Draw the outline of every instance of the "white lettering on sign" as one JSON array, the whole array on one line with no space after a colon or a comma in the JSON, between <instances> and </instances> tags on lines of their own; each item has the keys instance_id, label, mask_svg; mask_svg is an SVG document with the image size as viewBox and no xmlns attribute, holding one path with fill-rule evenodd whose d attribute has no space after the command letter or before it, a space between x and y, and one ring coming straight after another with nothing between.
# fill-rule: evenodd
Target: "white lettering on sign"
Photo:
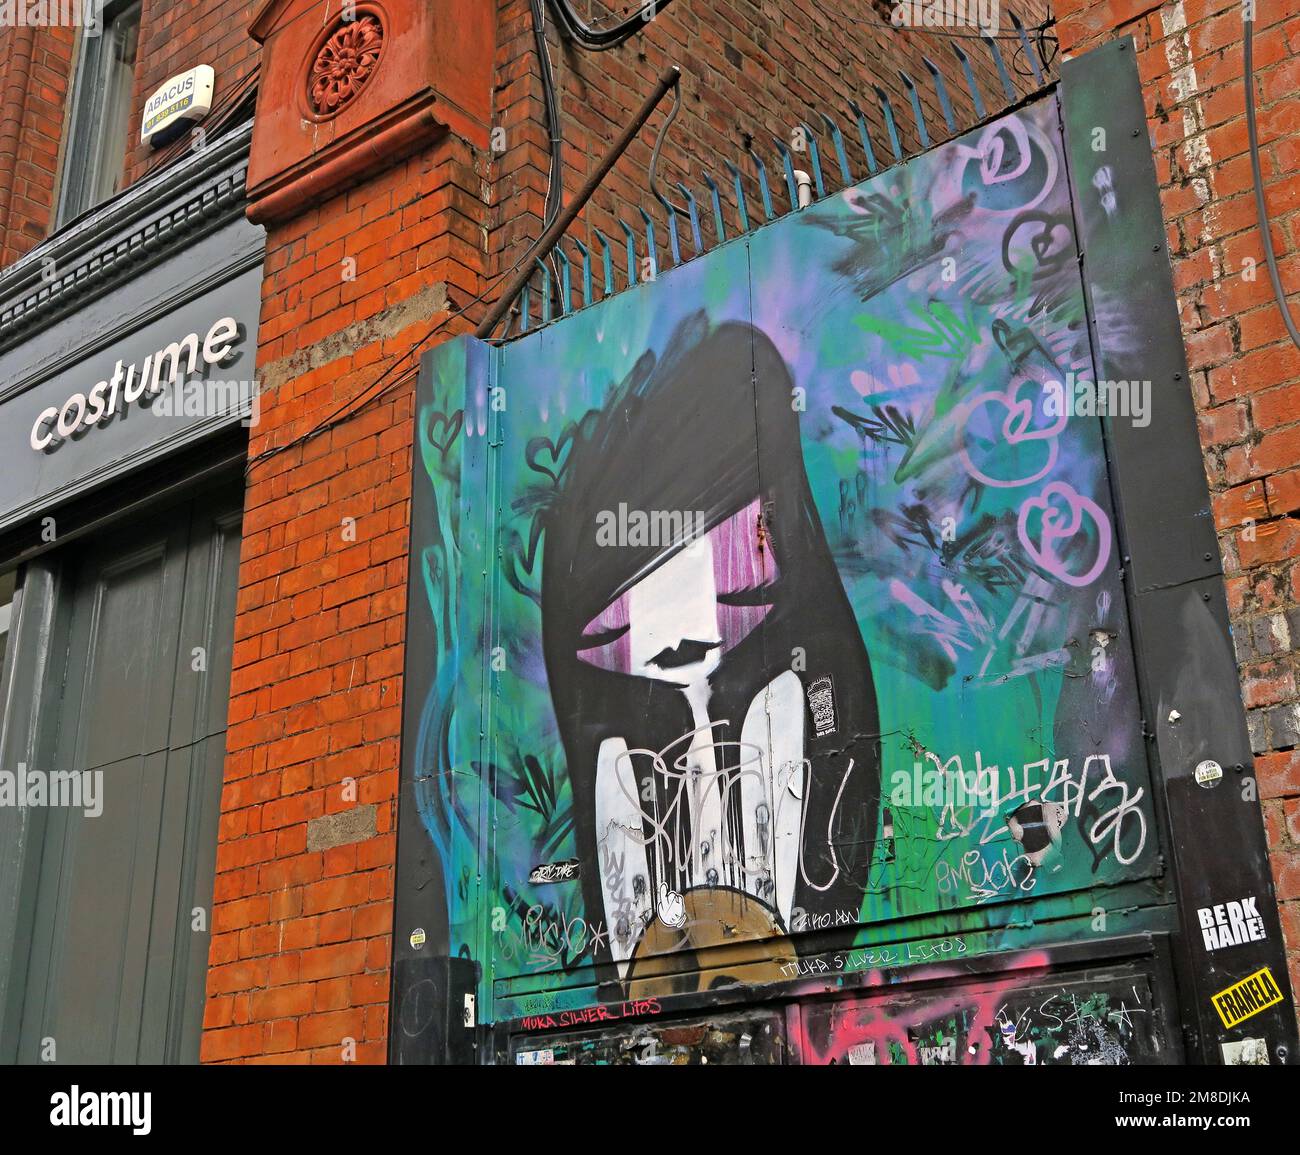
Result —
<instances>
[{"instance_id":1,"label":"white lettering on sign","mask_svg":"<svg viewBox=\"0 0 1300 1155\"><path fill-rule=\"evenodd\" d=\"M179 120L195 121L202 118L210 110L214 84L214 72L210 66L201 65L171 78L150 96L145 105L141 123L141 139L146 142Z\"/></svg>"},{"instance_id":2,"label":"white lettering on sign","mask_svg":"<svg viewBox=\"0 0 1300 1155\"><path fill-rule=\"evenodd\" d=\"M1253 941L1263 940L1266 936L1263 921L1258 912L1255 897L1251 896L1240 900L1198 909L1197 914L1207 951L1212 951Z\"/></svg>"},{"instance_id":3,"label":"white lettering on sign","mask_svg":"<svg viewBox=\"0 0 1300 1155\"><path fill-rule=\"evenodd\" d=\"M232 317L222 317L211 325L201 343L198 333L191 333L146 356L140 368L133 364L127 366L119 359L111 376L86 391L72 393L61 406L49 406L38 415L31 429L30 444L34 451L47 452L82 430L103 424L143 397L154 397L161 389L174 385L178 379L192 375L201 367L218 366L228 357L240 336L238 325Z\"/></svg>"}]
</instances>

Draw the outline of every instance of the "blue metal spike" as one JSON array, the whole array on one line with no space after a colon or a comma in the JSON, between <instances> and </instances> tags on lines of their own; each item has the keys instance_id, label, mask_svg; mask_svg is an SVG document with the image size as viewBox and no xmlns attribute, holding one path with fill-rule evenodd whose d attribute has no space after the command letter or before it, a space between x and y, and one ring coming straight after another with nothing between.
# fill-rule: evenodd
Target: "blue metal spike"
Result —
<instances>
[{"instance_id":1,"label":"blue metal spike","mask_svg":"<svg viewBox=\"0 0 1300 1155\"><path fill-rule=\"evenodd\" d=\"M649 279L653 280L658 275L657 252L654 224L653 219L643 207L638 206L638 210L645 223L650 274Z\"/></svg>"},{"instance_id":2,"label":"blue metal spike","mask_svg":"<svg viewBox=\"0 0 1300 1155\"><path fill-rule=\"evenodd\" d=\"M943 79L937 66L927 57L922 54L922 62L931 75L949 134L955 133L956 129L952 107Z\"/></svg>"},{"instance_id":3,"label":"blue metal spike","mask_svg":"<svg viewBox=\"0 0 1300 1155\"><path fill-rule=\"evenodd\" d=\"M614 293L614 279L611 246L600 230L592 228L603 250L603 287L602 296L606 297Z\"/></svg>"},{"instance_id":4,"label":"blue metal spike","mask_svg":"<svg viewBox=\"0 0 1300 1155\"><path fill-rule=\"evenodd\" d=\"M738 168L729 161L724 159L724 163L733 176L734 185L737 201L737 205L742 234L747 233L750 229L741 174Z\"/></svg>"},{"instance_id":5,"label":"blue metal spike","mask_svg":"<svg viewBox=\"0 0 1300 1155\"><path fill-rule=\"evenodd\" d=\"M586 245L575 237L573 242L581 254L582 258L582 281L584 306L593 304L593 296L590 252Z\"/></svg>"},{"instance_id":6,"label":"blue metal spike","mask_svg":"<svg viewBox=\"0 0 1300 1155\"><path fill-rule=\"evenodd\" d=\"M677 214L668 198L656 190L655 195L664 208L667 216L669 235L670 251L672 256L674 267L681 264L681 256L676 218Z\"/></svg>"},{"instance_id":7,"label":"blue metal spike","mask_svg":"<svg viewBox=\"0 0 1300 1155\"><path fill-rule=\"evenodd\" d=\"M570 262L561 245L557 244L554 251L560 263L560 315L564 316L572 312L571 289L571 277Z\"/></svg>"},{"instance_id":8,"label":"blue metal spike","mask_svg":"<svg viewBox=\"0 0 1300 1155\"><path fill-rule=\"evenodd\" d=\"M678 187L686 199L692 235L692 241L696 255L702 254L704 249L696 201L689 187L679 181Z\"/></svg>"},{"instance_id":9,"label":"blue metal spike","mask_svg":"<svg viewBox=\"0 0 1300 1155\"><path fill-rule=\"evenodd\" d=\"M929 136L925 125L923 111L920 103L919 94L915 82L907 73L900 69L898 73L906 87L917 127L919 140L922 148L928 148L930 144Z\"/></svg>"},{"instance_id":10,"label":"blue metal spike","mask_svg":"<svg viewBox=\"0 0 1300 1155\"><path fill-rule=\"evenodd\" d=\"M984 119L986 112L976 81L969 57L957 43L953 40L951 47L962 67L969 90L971 94L974 108L977 119Z\"/></svg>"},{"instance_id":11,"label":"blue metal spike","mask_svg":"<svg viewBox=\"0 0 1300 1155\"><path fill-rule=\"evenodd\" d=\"M806 135L817 198L822 199L825 195L825 190L821 168L819 147L816 135L808 125L801 122L800 126Z\"/></svg>"},{"instance_id":12,"label":"blue metal spike","mask_svg":"<svg viewBox=\"0 0 1300 1155\"><path fill-rule=\"evenodd\" d=\"M865 116L856 100L849 99L848 105L855 118L868 167L869 174L875 174L878 170L878 166L871 143Z\"/></svg>"},{"instance_id":13,"label":"blue metal spike","mask_svg":"<svg viewBox=\"0 0 1300 1155\"><path fill-rule=\"evenodd\" d=\"M521 334L528 331L530 323L530 285L525 281L518 298L519 308L520 330Z\"/></svg>"},{"instance_id":14,"label":"blue metal spike","mask_svg":"<svg viewBox=\"0 0 1300 1155\"><path fill-rule=\"evenodd\" d=\"M892 150L897 161L901 161L903 156L894 114L889 97L883 88L878 85L873 85L884 116Z\"/></svg>"},{"instance_id":15,"label":"blue metal spike","mask_svg":"<svg viewBox=\"0 0 1300 1155\"><path fill-rule=\"evenodd\" d=\"M632 229L620 218L618 222L625 235L627 264L627 287L637 284L635 261L635 235Z\"/></svg>"},{"instance_id":16,"label":"blue metal spike","mask_svg":"<svg viewBox=\"0 0 1300 1155\"><path fill-rule=\"evenodd\" d=\"M1030 65L1036 85L1043 85L1043 76L1038 63L1037 54L1032 47L1025 28L1019 17L1013 11L1007 11L1019 37L1020 42Z\"/></svg>"},{"instance_id":17,"label":"blue metal spike","mask_svg":"<svg viewBox=\"0 0 1300 1155\"><path fill-rule=\"evenodd\" d=\"M1017 99L1015 90L1012 84L1005 64L995 39L984 33L980 33L981 39L986 44L997 68L1007 101L1013 103Z\"/></svg>"},{"instance_id":18,"label":"blue metal spike","mask_svg":"<svg viewBox=\"0 0 1300 1155\"><path fill-rule=\"evenodd\" d=\"M786 184L790 199L791 209L796 210L799 206L797 183L794 173L793 160L791 151L782 140L774 136L773 141L781 156Z\"/></svg>"},{"instance_id":19,"label":"blue metal spike","mask_svg":"<svg viewBox=\"0 0 1300 1155\"><path fill-rule=\"evenodd\" d=\"M762 160L752 147L746 150L754 161L756 166L763 208L766 220L773 220L775 215L766 168Z\"/></svg>"},{"instance_id":20,"label":"blue metal spike","mask_svg":"<svg viewBox=\"0 0 1300 1155\"><path fill-rule=\"evenodd\" d=\"M534 262L541 271L542 275L541 296L541 324L548 324L551 320L551 278L549 270L545 263L539 258L534 258Z\"/></svg>"},{"instance_id":21,"label":"blue metal spike","mask_svg":"<svg viewBox=\"0 0 1300 1155\"><path fill-rule=\"evenodd\" d=\"M820 113L821 117L832 139L843 182L846 186L854 184L848 162L842 134L837 124L826 113Z\"/></svg>"},{"instance_id":22,"label":"blue metal spike","mask_svg":"<svg viewBox=\"0 0 1300 1155\"><path fill-rule=\"evenodd\" d=\"M722 243L726 238L719 189L712 177L707 171L702 170L702 176L710 191L712 203L716 233L716 243Z\"/></svg>"}]
</instances>

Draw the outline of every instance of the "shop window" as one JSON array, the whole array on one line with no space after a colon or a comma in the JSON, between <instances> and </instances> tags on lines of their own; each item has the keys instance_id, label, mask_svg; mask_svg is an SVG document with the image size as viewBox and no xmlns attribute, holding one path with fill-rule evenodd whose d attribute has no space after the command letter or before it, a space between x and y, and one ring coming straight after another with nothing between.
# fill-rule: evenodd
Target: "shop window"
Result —
<instances>
[{"instance_id":1,"label":"shop window","mask_svg":"<svg viewBox=\"0 0 1300 1155\"><path fill-rule=\"evenodd\" d=\"M123 186L127 149L133 121L132 96L139 37L141 0L110 0L103 9L100 35L81 35L69 132L66 144L59 221L61 225L117 193Z\"/></svg>"}]
</instances>

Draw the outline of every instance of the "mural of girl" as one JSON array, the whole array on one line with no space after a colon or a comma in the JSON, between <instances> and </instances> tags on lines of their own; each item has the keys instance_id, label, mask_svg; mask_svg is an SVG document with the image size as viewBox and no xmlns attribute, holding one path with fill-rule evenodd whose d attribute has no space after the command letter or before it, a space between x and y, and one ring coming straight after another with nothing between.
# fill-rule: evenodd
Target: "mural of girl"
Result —
<instances>
[{"instance_id":1,"label":"mural of girl","mask_svg":"<svg viewBox=\"0 0 1300 1155\"><path fill-rule=\"evenodd\" d=\"M662 955L716 943L800 932L818 915L847 910L856 922L875 843L880 791L879 722L870 661L832 558L804 471L792 375L770 339L747 324L732 322L711 328L702 313L682 321L659 359L647 354L606 406L580 423L557 493L544 517L541 606L546 670L573 789L577 848L589 918L604 912L609 942L596 961L633 986L673 968Z\"/></svg>"}]
</instances>

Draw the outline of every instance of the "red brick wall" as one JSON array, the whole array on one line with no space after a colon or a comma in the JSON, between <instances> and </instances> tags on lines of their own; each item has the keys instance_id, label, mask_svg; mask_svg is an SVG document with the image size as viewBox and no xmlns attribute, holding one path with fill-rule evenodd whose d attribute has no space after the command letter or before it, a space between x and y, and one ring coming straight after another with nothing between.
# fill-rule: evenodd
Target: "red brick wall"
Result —
<instances>
[{"instance_id":1,"label":"red brick wall","mask_svg":"<svg viewBox=\"0 0 1300 1155\"><path fill-rule=\"evenodd\" d=\"M48 235L53 218L61 140L74 36L72 28L9 27L0 29L0 268L26 254Z\"/></svg>"},{"instance_id":2,"label":"red brick wall","mask_svg":"<svg viewBox=\"0 0 1300 1155\"><path fill-rule=\"evenodd\" d=\"M401 702L413 421L412 349L479 290L483 256L477 161L469 147L450 138L268 232L258 363L264 417L251 438L226 761L202 1059L206 1061L382 1062L385 1055ZM384 375L396 387L364 405L365 391ZM357 414L329 429L310 434L343 407ZM468 326L462 321L439 330L434 342Z\"/></svg>"},{"instance_id":3,"label":"red brick wall","mask_svg":"<svg viewBox=\"0 0 1300 1155\"><path fill-rule=\"evenodd\" d=\"M1184 0L1157 8L1138 2L1067 0L1056 4L1062 49L1076 55L1118 33L1135 36L1187 351L1224 565L1236 648L1294 987L1300 980L1300 661L1300 353L1290 341L1270 286L1257 224L1245 116L1241 0ZM1283 287L1293 297L1300 288L1300 150L1294 97L1300 85L1300 14L1290 5L1262 0L1257 5L1254 52L1261 165Z\"/></svg>"}]
</instances>

